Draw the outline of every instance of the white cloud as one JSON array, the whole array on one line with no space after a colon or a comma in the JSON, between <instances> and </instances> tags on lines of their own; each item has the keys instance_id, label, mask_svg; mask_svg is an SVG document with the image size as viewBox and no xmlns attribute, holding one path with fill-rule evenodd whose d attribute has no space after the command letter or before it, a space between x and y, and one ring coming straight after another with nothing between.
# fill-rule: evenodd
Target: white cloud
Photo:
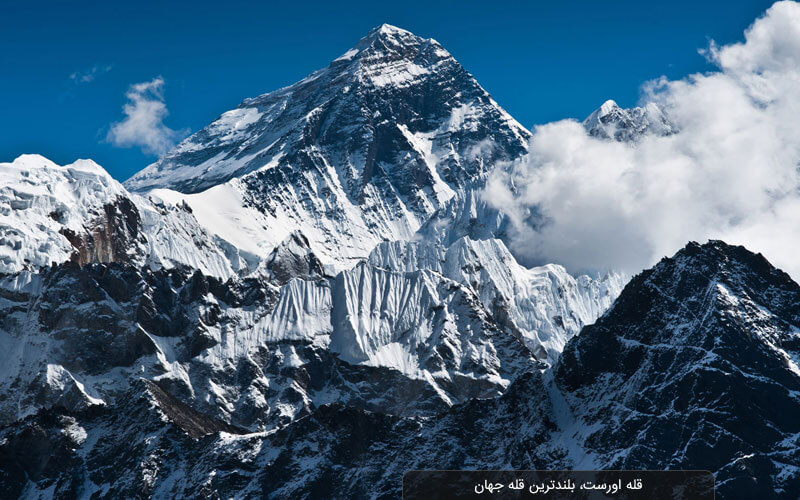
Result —
<instances>
[{"instance_id":1,"label":"white cloud","mask_svg":"<svg viewBox=\"0 0 800 500\"><path fill-rule=\"evenodd\" d=\"M77 85L88 83L92 82L99 76L108 72L112 69L112 65L96 65L85 71L77 71L70 74L70 79Z\"/></svg>"},{"instance_id":2,"label":"white cloud","mask_svg":"<svg viewBox=\"0 0 800 500\"><path fill-rule=\"evenodd\" d=\"M124 119L111 125L106 138L108 142L120 147L141 147L144 152L157 155L163 154L174 146L176 142L187 135L188 130L174 130L166 126L162 121L169 115L164 99L163 91L165 83L162 77L157 77L150 81L131 85L125 95L128 101L123 107Z\"/></svg>"},{"instance_id":3,"label":"white cloud","mask_svg":"<svg viewBox=\"0 0 800 500\"><path fill-rule=\"evenodd\" d=\"M800 3L777 2L745 32L745 42L722 46L712 43L706 54L719 70L705 74L696 74L678 81L659 80L643 85L644 101L654 101L663 106L681 131L668 137L648 136L633 146L589 137L578 122L567 120L535 128L530 157L524 163L496 171L487 185L487 200L510 214L516 230L511 243L516 252L533 260L564 263L571 271L614 268L635 272L676 251L689 240L723 239L761 252L775 264L800 279L800 135ZM529 225L531 210L539 211L547 222L536 230Z\"/></svg>"}]
</instances>

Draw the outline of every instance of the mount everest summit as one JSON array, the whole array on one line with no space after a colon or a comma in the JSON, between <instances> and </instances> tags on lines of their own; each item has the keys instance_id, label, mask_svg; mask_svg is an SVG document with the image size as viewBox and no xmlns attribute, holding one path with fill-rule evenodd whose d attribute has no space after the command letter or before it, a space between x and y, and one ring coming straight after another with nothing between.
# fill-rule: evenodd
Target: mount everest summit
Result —
<instances>
[{"instance_id":1,"label":"mount everest summit","mask_svg":"<svg viewBox=\"0 0 800 500\"><path fill-rule=\"evenodd\" d=\"M525 159L530 136L439 43L383 24L326 67L293 85L244 101L121 185L89 159L61 167L36 154L0 164L0 339L4 360L0 375L0 480L10 497L58 496L83 498L204 496L290 498L398 498L402 472L415 468L710 468L727 499L748 490L789 499L798 492L797 418L800 381L797 341L800 314L797 285L761 257L720 242L690 246L630 281L619 273L573 276L556 263L528 269L507 247L510 220L482 197L489 172ZM589 135L632 143L645 134L670 134L677 131L665 111L653 104L625 111L610 100L583 122ZM499 443L487 454L480 443ZM754 410L767 419L752 423Z\"/></svg>"},{"instance_id":2,"label":"mount everest summit","mask_svg":"<svg viewBox=\"0 0 800 500\"><path fill-rule=\"evenodd\" d=\"M349 267L382 241L407 240L455 194L479 186L495 163L515 161L525 154L530 133L506 113L456 60L434 40L426 40L386 24L373 30L354 47L325 68L284 89L247 100L178 145L176 149L125 182L131 191L153 194L167 200L183 200L193 208L199 221L242 249L263 255L294 231L301 230L322 262L338 269Z\"/></svg>"}]
</instances>

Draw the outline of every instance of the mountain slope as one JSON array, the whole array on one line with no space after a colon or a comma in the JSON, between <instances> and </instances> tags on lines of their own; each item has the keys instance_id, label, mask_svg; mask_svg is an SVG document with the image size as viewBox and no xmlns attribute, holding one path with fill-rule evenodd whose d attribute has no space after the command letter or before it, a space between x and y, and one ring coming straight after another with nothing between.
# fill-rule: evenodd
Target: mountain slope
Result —
<instances>
[{"instance_id":1,"label":"mountain slope","mask_svg":"<svg viewBox=\"0 0 800 500\"><path fill-rule=\"evenodd\" d=\"M520 336L538 359L552 364L557 358L566 342L586 324L592 323L610 306L621 290L627 277L619 274L609 274L594 279L586 275L574 279L562 266L552 265L528 268L519 265L501 240L495 239L474 240L468 237L463 237L446 246L440 241L423 239L418 241L381 243L371 252L368 261L379 267L391 270L411 271L418 269L430 269L470 288L477 294L486 310L491 312L497 322Z\"/></svg>"},{"instance_id":2,"label":"mountain slope","mask_svg":"<svg viewBox=\"0 0 800 500\"><path fill-rule=\"evenodd\" d=\"M325 68L291 86L246 101L179 145L175 150L124 183L130 189L174 201L184 200L208 229L245 250L264 256L292 232L301 231L323 263L345 268L366 255L379 241L408 239L442 204L456 193L481 184L494 164L516 160L526 153L529 133L505 112L458 62L434 40L423 39L398 28L386 25L374 29L352 49Z\"/></svg>"},{"instance_id":3,"label":"mountain slope","mask_svg":"<svg viewBox=\"0 0 800 500\"><path fill-rule=\"evenodd\" d=\"M569 468L622 467L642 469L707 468L716 473L718 498L797 498L800 486L798 439L800 435L800 376L797 372L800 287L759 255L716 241L700 246L694 243L633 279L608 313L569 342L554 371L525 373L500 398L472 400L452 407L435 418L391 416L340 404L324 405L276 432L247 434L233 428L214 436L223 424L198 415L186 418L167 393L158 398L152 389L136 387L113 408L67 414L43 413L0 431L0 474L14 478L15 487L30 493L70 486L87 493L98 489L118 496L140 481L148 492L172 496L252 494L281 498L320 496L328 498L396 498L404 471L423 468ZM104 476L112 457L125 457L121 477L110 483ZM135 428L150 446L129 437ZM60 457L58 461L43 461L44 454ZM23 453L34 442L38 453ZM154 419L164 423L141 425Z\"/></svg>"},{"instance_id":4,"label":"mountain slope","mask_svg":"<svg viewBox=\"0 0 800 500\"><path fill-rule=\"evenodd\" d=\"M395 252L399 243L376 251L371 259L335 276L324 275L302 239L296 236L275 252L253 276L223 280L184 266L173 269L153 269L127 263L67 264L7 276L0 280L0 344L6 354L0 385L9 394L0 400L0 420L6 424L47 407L62 406L74 411L95 404L113 404L137 377L157 381L186 403L217 418L251 429L269 429L286 423L325 403L340 402L361 408L404 415L431 415L471 397L498 397L521 374L553 362L565 341L602 312L615 297L620 283L615 276L595 281L585 277L576 280L556 265L530 270L517 265L499 241L459 241L437 260L412 262Z\"/></svg>"},{"instance_id":5,"label":"mountain slope","mask_svg":"<svg viewBox=\"0 0 800 500\"><path fill-rule=\"evenodd\" d=\"M618 468L658 467L708 469L717 472L718 492L733 498L794 498L800 495L800 440L800 287L785 273L772 267L761 255L714 240L702 246L692 242L672 258L662 260L654 269L643 272L628 284L613 308L566 347L555 373L559 385L568 392L567 401L578 411L585 425L595 430L585 441L586 449L597 457L597 462Z\"/></svg>"}]
</instances>

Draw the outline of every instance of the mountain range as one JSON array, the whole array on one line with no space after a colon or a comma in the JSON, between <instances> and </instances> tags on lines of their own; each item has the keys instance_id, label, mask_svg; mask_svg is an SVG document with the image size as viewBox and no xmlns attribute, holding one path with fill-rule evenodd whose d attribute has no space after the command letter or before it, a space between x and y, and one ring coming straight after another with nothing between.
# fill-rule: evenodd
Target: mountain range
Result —
<instances>
[{"instance_id":1,"label":"mountain range","mask_svg":"<svg viewBox=\"0 0 800 500\"><path fill-rule=\"evenodd\" d=\"M127 497L399 498L402 473L414 469L603 469L708 469L715 473L720 498L800 498L800 287L762 256L722 242L693 243L633 278L612 270L576 277L556 263L526 268L511 249L512 221L485 199L484 185L493 169L510 169L527 155L531 133L514 120L440 44L387 24L373 29L349 51L296 84L242 102L121 185L90 159L61 167L36 154L0 164L0 395L0 481L7 497L112 498ZM653 103L626 111L609 100L582 123L589 135L634 146L646 134L669 135L677 131L666 110Z\"/></svg>"}]
</instances>

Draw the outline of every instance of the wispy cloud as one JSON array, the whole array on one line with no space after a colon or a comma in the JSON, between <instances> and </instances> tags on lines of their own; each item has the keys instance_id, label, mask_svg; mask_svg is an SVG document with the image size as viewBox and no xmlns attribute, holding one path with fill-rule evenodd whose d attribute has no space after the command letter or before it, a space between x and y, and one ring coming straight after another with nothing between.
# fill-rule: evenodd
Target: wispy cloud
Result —
<instances>
[{"instance_id":1,"label":"wispy cloud","mask_svg":"<svg viewBox=\"0 0 800 500\"><path fill-rule=\"evenodd\" d=\"M718 70L673 81L663 78L643 86L643 100L656 102L665 108L680 131L668 137L650 136L633 145L589 137L578 122L567 120L536 128L528 161L505 172L498 171L488 185L488 200L511 215L517 232L511 246L532 260L560 262L575 270L590 268L621 268L633 272L680 248L686 241L719 238L757 250L798 279L800 272L797 250L800 246L800 61L800 3L778 1L747 29L744 42L719 46L711 42L705 54ZM530 227L530 212L543 213L547 221L543 227Z\"/></svg>"},{"instance_id":2,"label":"wispy cloud","mask_svg":"<svg viewBox=\"0 0 800 500\"><path fill-rule=\"evenodd\" d=\"M112 123L105 140L118 147L140 147L145 153L157 155L163 154L174 146L177 142L188 134L188 130L174 130L166 126L163 122L168 115L168 111L164 100L164 89L165 83L162 77L157 77L150 81L131 85L125 95L128 101L123 107L124 119L118 122Z\"/></svg>"},{"instance_id":3,"label":"wispy cloud","mask_svg":"<svg viewBox=\"0 0 800 500\"><path fill-rule=\"evenodd\" d=\"M75 85L79 85L89 83L93 81L100 76L111 71L112 67L111 65L96 65L85 71L77 71L70 74L69 78Z\"/></svg>"}]
</instances>

